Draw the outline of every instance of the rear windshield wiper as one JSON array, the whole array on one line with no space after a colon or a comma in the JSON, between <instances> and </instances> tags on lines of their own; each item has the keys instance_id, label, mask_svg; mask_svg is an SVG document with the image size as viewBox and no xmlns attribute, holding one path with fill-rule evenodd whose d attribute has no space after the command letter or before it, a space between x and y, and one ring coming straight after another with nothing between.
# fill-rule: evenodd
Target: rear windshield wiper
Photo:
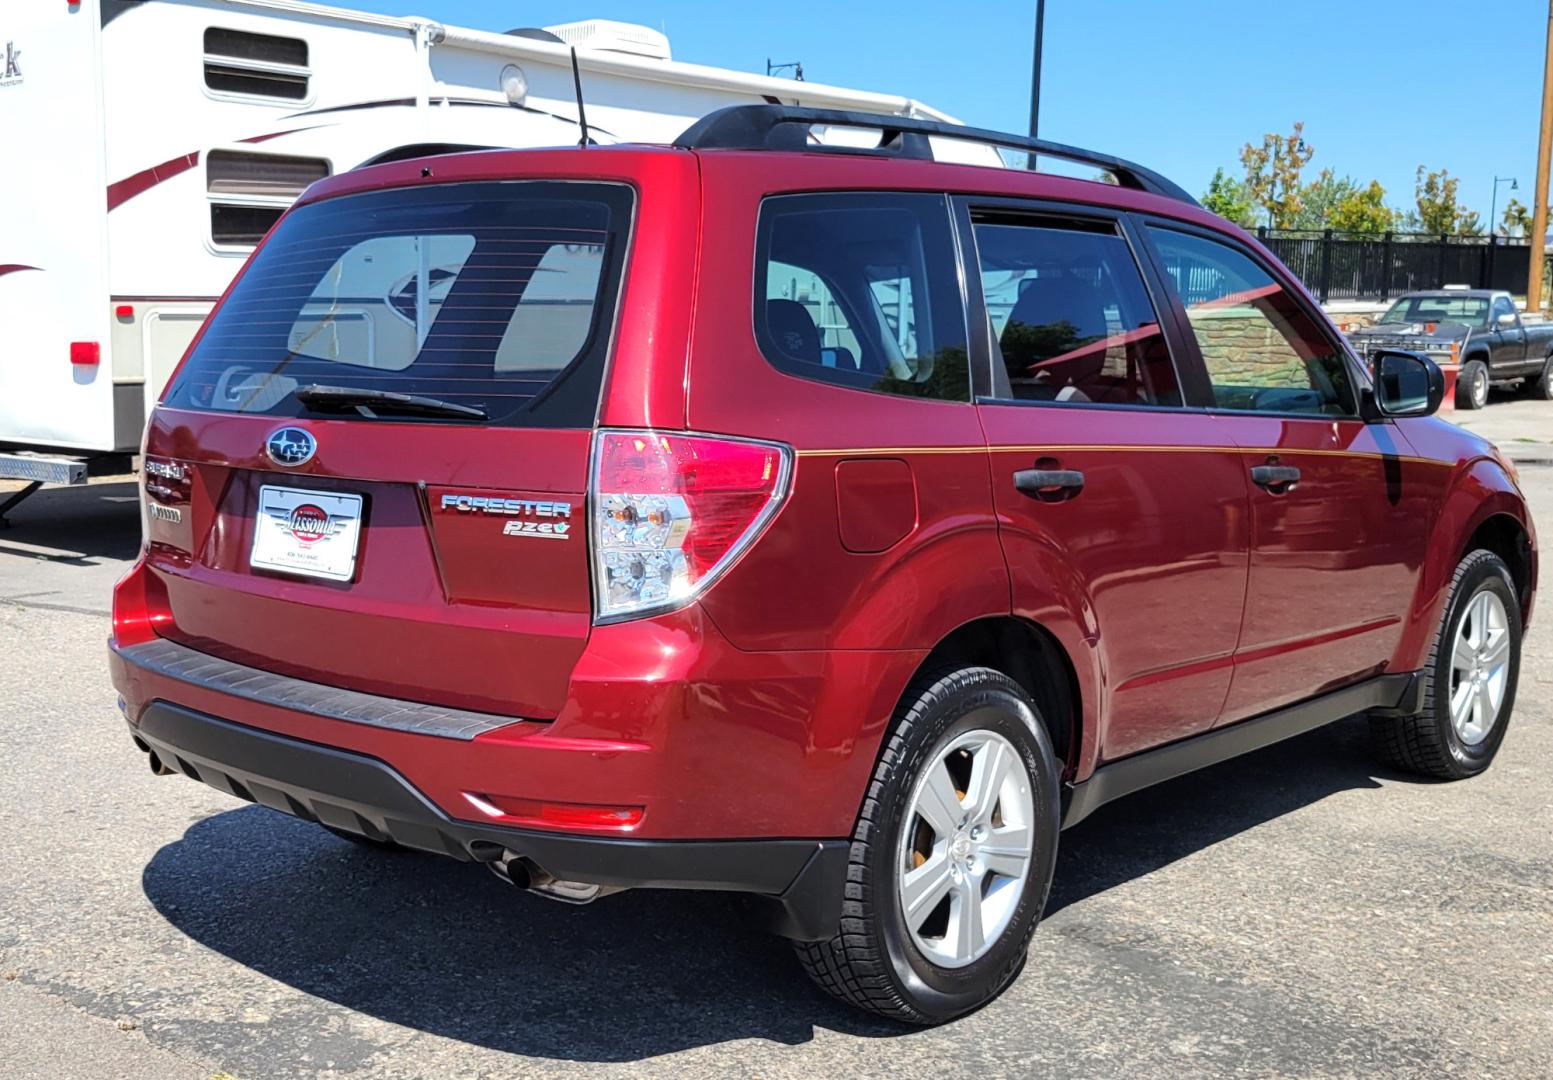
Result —
<instances>
[{"instance_id":1,"label":"rear windshield wiper","mask_svg":"<svg viewBox=\"0 0 1553 1080\"><path fill-rule=\"evenodd\" d=\"M491 418L484 409L429 397L365 388L355 388L312 384L295 390L296 398L310 408L321 410L336 410L356 409L369 418L374 418L378 414L434 416L487 421Z\"/></svg>"}]
</instances>

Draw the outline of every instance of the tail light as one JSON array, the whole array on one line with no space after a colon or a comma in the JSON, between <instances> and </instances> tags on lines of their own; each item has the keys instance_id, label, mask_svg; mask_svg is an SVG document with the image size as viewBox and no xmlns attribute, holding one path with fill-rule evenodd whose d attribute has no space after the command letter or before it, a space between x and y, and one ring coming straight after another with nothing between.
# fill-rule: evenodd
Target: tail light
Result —
<instances>
[{"instance_id":1,"label":"tail light","mask_svg":"<svg viewBox=\"0 0 1553 1080\"><path fill-rule=\"evenodd\" d=\"M601 430L596 436L591 514L596 623L646 616L683 606L705 590L763 532L786 496L791 475L791 450L783 445L749 440L640 431Z\"/></svg>"}]
</instances>

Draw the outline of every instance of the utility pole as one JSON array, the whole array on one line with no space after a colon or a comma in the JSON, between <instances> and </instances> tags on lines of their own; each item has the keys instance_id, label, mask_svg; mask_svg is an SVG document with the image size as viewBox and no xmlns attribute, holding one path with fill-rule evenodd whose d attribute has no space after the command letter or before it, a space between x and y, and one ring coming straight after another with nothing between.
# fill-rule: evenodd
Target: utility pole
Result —
<instances>
[{"instance_id":1,"label":"utility pole","mask_svg":"<svg viewBox=\"0 0 1553 1080\"><path fill-rule=\"evenodd\" d=\"M1553 152L1553 0L1550 0L1545 59L1540 131L1531 241L1527 293L1527 311L1534 315L1541 312L1544 251L1548 221L1548 192L1550 180L1550 156Z\"/></svg>"},{"instance_id":2,"label":"utility pole","mask_svg":"<svg viewBox=\"0 0 1553 1080\"><path fill-rule=\"evenodd\" d=\"M1032 139L1039 137L1039 111L1044 35L1044 12L1045 0L1036 0L1036 9L1033 54L1029 134ZM1553 17L1553 2L1550 2L1550 17Z\"/></svg>"}]
</instances>

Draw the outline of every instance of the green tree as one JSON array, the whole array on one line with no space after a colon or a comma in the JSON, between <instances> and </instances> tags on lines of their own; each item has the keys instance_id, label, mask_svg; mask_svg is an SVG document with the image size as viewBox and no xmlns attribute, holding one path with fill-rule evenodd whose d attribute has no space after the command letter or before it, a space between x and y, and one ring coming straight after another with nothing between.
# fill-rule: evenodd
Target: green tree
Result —
<instances>
[{"instance_id":1,"label":"green tree","mask_svg":"<svg viewBox=\"0 0 1553 1080\"><path fill-rule=\"evenodd\" d=\"M1331 227L1330 218L1334 210L1357 191L1357 186L1350 176L1337 177L1331 169L1323 169L1316 179L1304 187L1300 194L1300 207L1290 227L1303 230L1319 230Z\"/></svg>"},{"instance_id":2,"label":"green tree","mask_svg":"<svg viewBox=\"0 0 1553 1080\"><path fill-rule=\"evenodd\" d=\"M1517 237L1529 235L1532 227L1532 216L1529 208L1512 196L1503 211L1500 230L1503 235Z\"/></svg>"},{"instance_id":3,"label":"green tree","mask_svg":"<svg viewBox=\"0 0 1553 1080\"><path fill-rule=\"evenodd\" d=\"M1266 133L1260 147L1248 143L1243 147L1240 157L1245 170L1244 186L1254 203L1267 211L1272 225L1277 228L1293 228L1299 218L1303 199L1301 173L1315 152L1303 137L1303 122L1296 121L1289 136Z\"/></svg>"},{"instance_id":4,"label":"green tree","mask_svg":"<svg viewBox=\"0 0 1553 1080\"><path fill-rule=\"evenodd\" d=\"M1415 176L1415 196L1417 211L1415 220L1421 231L1444 234L1465 233L1480 233L1482 229L1480 215L1458 203L1459 178L1453 177L1444 169L1426 172L1425 166L1419 164Z\"/></svg>"},{"instance_id":5,"label":"green tree","mask_svg":"<svg viewBox=\"0 0 1553 1080\"><path fill-rule=\"evenodd\" d=\"M1256 220L1254 205L1243 184L1229 176L1222 167L1217 169L1201 201L1204 208L1236 224L1248 229L1255 226Z\"/></svg>"},{"instance_id":6,"label":"green tree","mask_svg":"<svg viewBox=\"0 0 1553 1080\"><path fill-rule=\"evenodd\" d=\"M1346 233L1367 234L1384 233L1395 229L1401 216L1395 209L1385 206L1385 189L1376 181L1372 180L1369 185L1361 189L1354 185L1330 211L1325 224L1327 228Z\"/></svg>"}]
</instances>

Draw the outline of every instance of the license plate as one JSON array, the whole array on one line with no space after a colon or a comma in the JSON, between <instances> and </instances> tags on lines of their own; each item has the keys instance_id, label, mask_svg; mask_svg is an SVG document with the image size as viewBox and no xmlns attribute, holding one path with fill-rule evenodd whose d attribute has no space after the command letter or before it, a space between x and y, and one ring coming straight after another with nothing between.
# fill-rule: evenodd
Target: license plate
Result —
<instances>
[{"instance_id":1,"label":"license plate","mask_svg":"<svg viewBox=\"0 0 1553 1080\"><path fill-rule=\"evenodd\" d=\"M355 570L363 501L362 496L267 486L260 487L250 566L337 581L351 581Z\"/></svg>"}]
</instances>

